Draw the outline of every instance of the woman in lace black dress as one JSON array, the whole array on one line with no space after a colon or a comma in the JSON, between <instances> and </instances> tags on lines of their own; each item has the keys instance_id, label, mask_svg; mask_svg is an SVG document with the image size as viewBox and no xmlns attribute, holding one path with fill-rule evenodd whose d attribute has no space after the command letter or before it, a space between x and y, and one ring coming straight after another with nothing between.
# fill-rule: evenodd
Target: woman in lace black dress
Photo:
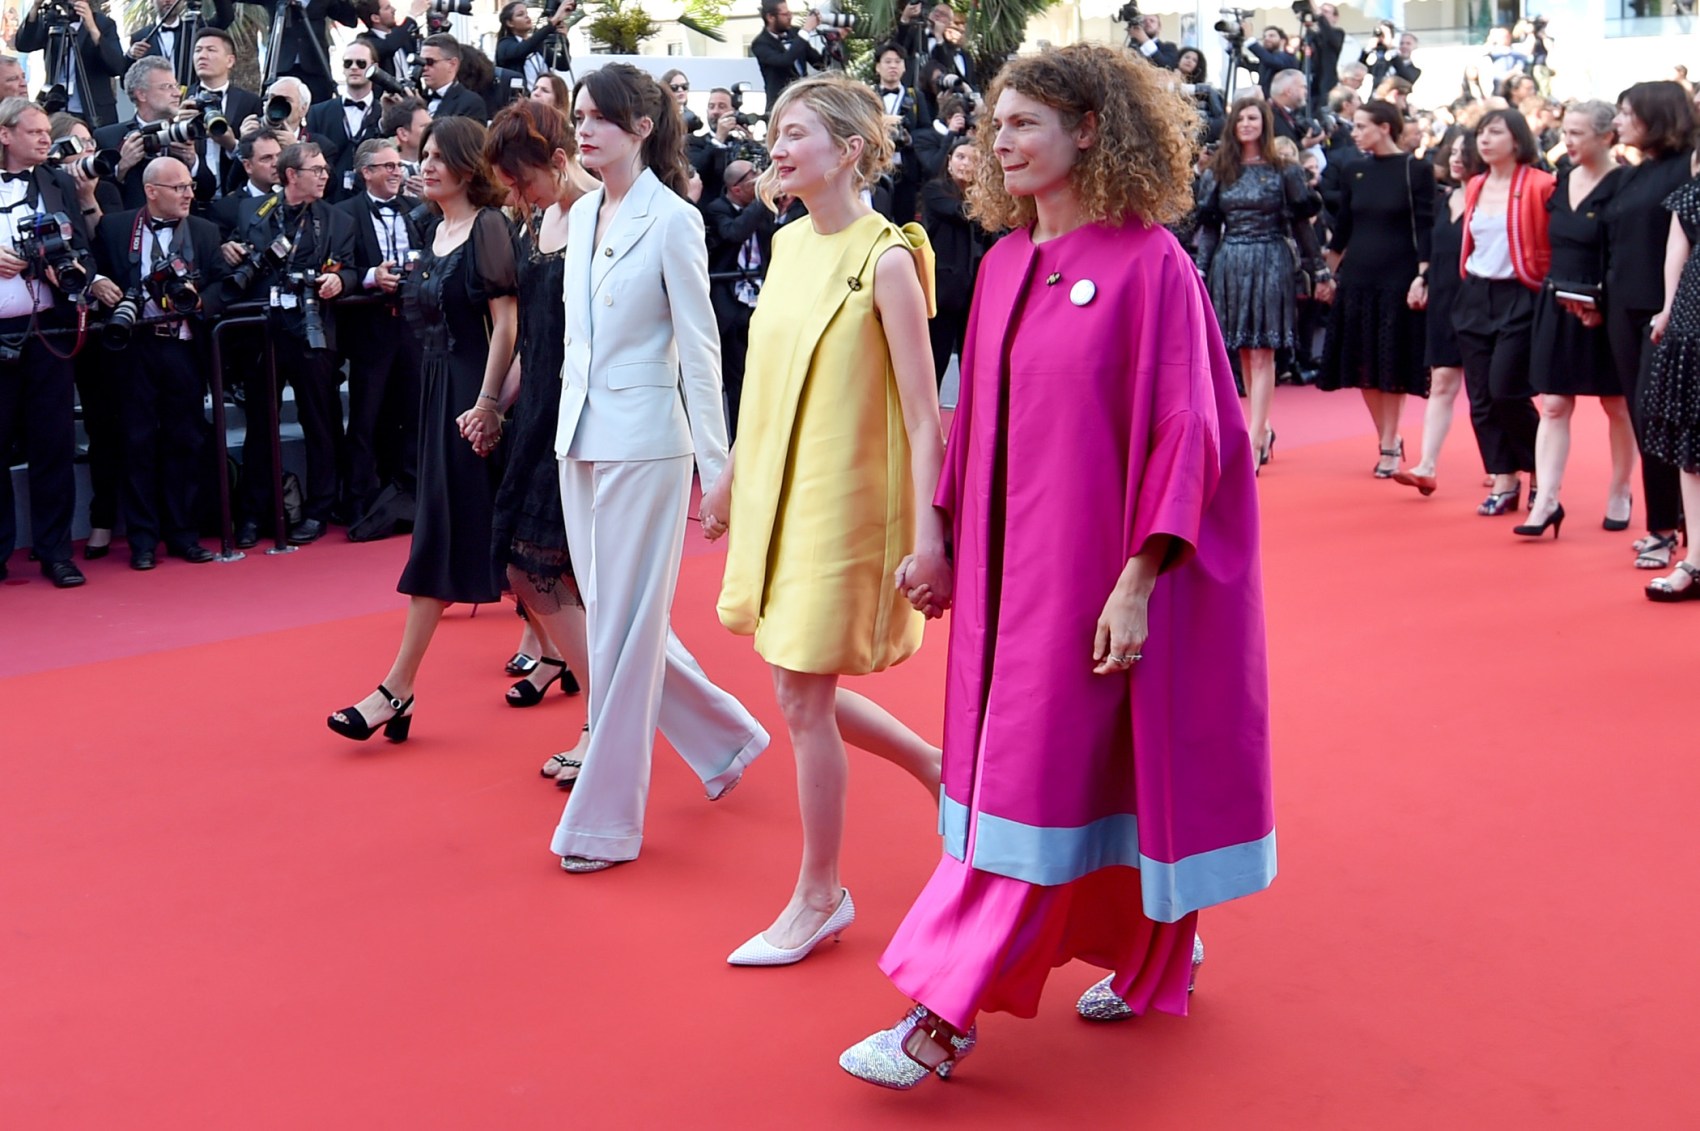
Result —
<instances>
[{"instance_id":1,"label":"woman in lace black dress","mask_svg":"<svg viewBox=\"0 0 1700 1131\"><path fill-rule=\"evenodd\" d=\"M1551 264L1536 309L1532 332L1530 384L1540 396L1540 419L1535 446L1538 493L1526 523L1514 528L1514 534L1541 534L1552 516L1561 512L1561 493L1570 444L1570 421L1578 397L1597 398L1609 422L1612 475L1603 527L1617 532L1628 528L1631 500L1630 478L1635 468L1636 441L1604 324L1602 294L1606 261L1604 213L1625 177L1612 158L1614 106L1595 101L1573 104L1563 117L1564 144L1571 163L1560 179L1548 203ZM1593 301L1561 297L1565 295L1587 295Z\"/></svg>"},{"instance_id":2,"label":"woman in lace black dress","mask_svg":"<svg viewBox=\"0 0 1700 1131\"><path fill-rule=\"evenodd\" d=\"M519 285L519 354L501 393L500 408L512 410L505 437L507 465L495 503L493 548L539 642L541 661L532 674L509 691L509 702L521 707L536 703L554 680L570 670L588 671L584 613L569 556L554 449L564 357L565 311L563 300L567 209L598 183L578 165L576 140L564 114L536 100L512 103L492 124L484 149L496 176L528 218L515 238ZM541 771L561 784L574 782L581 763L576 750L550 757Z\"/></svg>"},{"instance_id":3,"label":"woman in lace black dress","mask_svg":"<svg viewBox=\"0 0 1700 1131\"><path fill-rule=\"evenodd\" d=\"M1700 258L1691 254L1695 244L1700 241L1700 179L1692 179L1663 202L1672 215L1665 264L1667 298L1664 308L1651 320L1650 333L1655 348L1640 410L1643 421L1642 445L1644 453L1679 469L1679 485L1685 513L1686 556L1669 576L1653 580L1645 590L1650 601L1673 602L1700 598Z\"/></svg>"},{"instance_id":4,"label":"woman in lace black dress","mask_svg":"<svg viewBox=\"0 0 1700 1131\"><path fill-rule=\"evenodd\" d=\"M1330 288L1310 219L1320 210L1320 199L1312 194L1299 167L1281 160L1274 147L1275 137L1271 110L1261 98L1247 97L1235 101L1226 120L1232 137L1224 137L1198 189L1197 262L1206 277L1226 348L1239 351L1245 389L1248 426L1260 468L1272 457L1275 435L1269 421L1275 375L1274 351L1297 345L1295 269L1302 267L1316 280L1321 298ZM1288 238L1297 242L1301 262L1295 265Z\"/></svg>"},{"instance_id":5,"label":"woman in lace black dress","mask_svg":"<svg viewBox=\"0 0 1700 1131\"><path fill-rule=\"evenodd\" d=\"M409 557L397 588L411 597L399 654L378 691L327 719L331 730L364 741L381 725L390 741L404 741L409 734L415 677L447 603L494 603L501 599L502 569L490 551L494 504L501 468L487 456L500 431L499 393L513 360L517 333L517 280L511 230L498 208L508 198L483 156L484 125L456 116L433 123L422 135L424 195L437 215L423 244L421 260L402 283L403 308L423 347L417 514ZM463 439L463 429L475 435L477 451Z\"/></svg>"},{"instance_id":6,"label":"woman in lace black dress","mask_svg":"<svg viewBox=\"0 0 1700 1131\"><path fill-rule=\"evenodd\" d=\"M1377 478L1393 478L1399 470L1404 448L1398 430L1406 395L1429 396L1430 378L1425 362L1426 335L1424 274L1429 268L1436 191L1431 166L1409 156L1398 145L1405 124L1399 110L1388 102L1373 99L1353 113L1352 141L1367 157L1349 167L1343 180L1332 250L1339 279L1318 387L1328 391L1359 388L1378 434L1379 458L1372 471Z\"/></svg>"}]
</instances>

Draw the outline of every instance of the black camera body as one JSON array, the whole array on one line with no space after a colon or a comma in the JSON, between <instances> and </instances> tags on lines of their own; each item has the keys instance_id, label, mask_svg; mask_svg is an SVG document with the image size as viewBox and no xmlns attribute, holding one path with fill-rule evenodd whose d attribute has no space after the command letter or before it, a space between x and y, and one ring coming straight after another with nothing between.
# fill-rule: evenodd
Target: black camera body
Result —
<instances>
[{"instance_id":1,"label":"black camera body","mask_svg":"<svg viewBox=\"0 0 1700 1131\"><path fill-rule=\"evenodd\" d=\"M1137 24L1143 19L1136 0L1132 0L1128 3L1124 3L1115 16L1116 22L1125 25Z\"/></svg>"},{"instance_id":2,"label":"black camera body","mask_svg":"<svg viewBox=\"0 0 1700 1131\"><path fill-rule=\"evenodd\" d=\"M19 223L14 253L28 264L27 270L32 276L46 280L51 269L59 290L73 299L80 298L94 276L86 253L80 252L72 243L73 231L71 219L63 212L47 214L38 212Z\"/></svg>"},{"instance_id":3,"label":"black camera body","mask_svg":"<svg viewBox=\"0 0 1700 1131\"><path fill-rule=\"evenodd\" d=\"M233 288L239 295L248 291L261 276L286 268L293 247L291 240L281 235L265 248L249 247L241 263L233 269L229 279Z\"/></svg>"},{"instance_id":4,"label":"black camera body","mask_svg":"<svg viewBox=\"0 0 1700 1131\"><path fill-rule=\"evenodd\" d=\"M279 290L295 295L301 304L306 341L310 348L323 350L328 348L322 317L321 301L318 294L319 272L309 267L282 271L278 284Z\"/></svg>"},{"instance_id":5,"label":"black camera body","mask_svg":"<svg viewBox=\"0 0 1700 1131\"><path fill-rule=\"evenodd\" d=\"M172 144L192 144L206 135L206 128L198 118L181 121L162 120L142 124L135 132L142 137L145 156L152 158L167 155ZM229 125L226 119L225 124L227 130Z\"/></svg>"},{"instance_id":6,"label":"black camera body","mask_svg":"<svg viewBox=\"0 0 1700 1131\"><path fill-rule=\"evenodd\" d=\"M190 100L190 104L201 111L200 123L206 135L217 138L228 134L233 127L227 116L223 113L221 106L222 97L219 93L203 91L197 94Z\"/></svg>"},{"instance_id":7,"label":"black camera body","mask_svg":"<svg viewBox=\"0 0 1700 1131\"><path fill-rule=\"evenodd\" d=\"M148 293L162 310L176 314L192 314L200 311L199 275L181 256L172 255L157 263L143 282Z\"/></svg>"},{"instance_id":8,"label":"black camera body","mask_svg":"<svg viewBox=\"0 0 1700 1131\"><path fill-rule=\"evenodd\" d=\"M412 91L397 78L381 68L374 67L370 71L368 77L373 87L379 91L381 95L393 95L399 97L407 97Z\"/></svg>"},{"instance_id":9,"label":"black camera body","mask_svg":"<svg viewBox=\"0 0 1700 1131\"><path fill-rule=\"evenodd\" d=\"M85 179L94 180L113 175L119 154L111 150L97 151L91 150L85 151L75 137L65 137L53 142L45 163L80 173Z\"/></svg>"}]
</instances>

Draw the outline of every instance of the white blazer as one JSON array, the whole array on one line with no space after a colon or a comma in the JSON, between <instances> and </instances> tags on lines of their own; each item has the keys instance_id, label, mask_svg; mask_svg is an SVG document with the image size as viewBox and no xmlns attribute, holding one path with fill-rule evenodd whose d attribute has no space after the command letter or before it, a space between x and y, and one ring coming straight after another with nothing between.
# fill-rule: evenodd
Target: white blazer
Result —
<instances>
[{"instance_id":1,"label":"white blazer","mask_svg":"<svg viewBox=\"0 0 1700 1131\"><path fill-rule=\"evenodd\" d=\"M599 247L595 245L596 225L605 190L585 194L569 211L565 284L566 340L556 452L559 457L584 461L637 461L694 455L705 487L714 484L725 469L728 449L723 400L717 320L710 300L704 227L698 211L646 169L626 194Z\"/></svg>"}]
</instances>

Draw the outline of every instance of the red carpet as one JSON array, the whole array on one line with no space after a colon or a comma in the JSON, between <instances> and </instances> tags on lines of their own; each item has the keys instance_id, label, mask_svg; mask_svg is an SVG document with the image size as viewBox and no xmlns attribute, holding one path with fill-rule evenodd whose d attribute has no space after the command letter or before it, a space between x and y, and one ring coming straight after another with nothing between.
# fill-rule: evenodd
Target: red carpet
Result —
<instances>
[{"instance_id":1,"label":"red carpet","mask_svg":"<svg viewBox=\"0 0 1700 1131\"><path fill-rule=\"evenodd\" d=\"M781 737L728 802L710 806L669 750L658 748L645 854L638 863L588 878L563 876L546 846L563 800L536 767L578 733L583 704L551 694L546 707L516 712L498 703L518 626L512 615L450 615L428 659L411 743L351 745L323 729L323 714L359 697L389 664L402 617L392 586L403 545L321 545L289 557L134 574L108 558L81 593L52 592L19 556L0 596L0 715L0 1125L9 1128L779 1128L905 1125L1231 1128L1692 1127L1700 1101L1692 1054L1698 856L1690 832L1700 784L1689 695L1700 609L1645 603L1624 535L1603 534L1604 436L1595 413L1580 413L1563 539L1530 546L1472 510L1483 491L1462 417L1432 500L1370 478L1372 438L1329 439L1353 402L1282 391L1280 454L1262 482L1276 720L1281 876L1269 892L1201 916L1209 952L1190 1019L1158 1017L1104 1030L1074 1018L1072 999L1099 974L1079 965L1056 973L1040 1019L985 1018L980 1048L952 1082L898 1096L850 1080L834 1064L841 1048L895 1018L905 1005L874 968L880 950L937 857L929 799L888 767L856 758L845 864L861 917L839 945L788 971L730 970L723 956L776 913L796 872L797 831L789 748ZM675 624L707 668L782 735L765 669L713 620L718 558L688 559ZM860 686L936 738L944 640L936 629L919 658Z\"/></svg>"}]
</instances>

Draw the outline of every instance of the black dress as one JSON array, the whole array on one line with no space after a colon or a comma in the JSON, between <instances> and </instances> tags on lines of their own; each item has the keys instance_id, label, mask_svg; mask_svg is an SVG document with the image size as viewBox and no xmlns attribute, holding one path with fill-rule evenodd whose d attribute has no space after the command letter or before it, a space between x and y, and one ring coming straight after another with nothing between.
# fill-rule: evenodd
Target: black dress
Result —
<instances>
[{"instance_id":1,"label":"black dress","mask_svg":"<svg viewBox=\"0 0 1700 1131\"><path fill-rule=\"evenodd\" d=\"M1623 389L1612 353L1608 334L1603 324L1590 328L1558 304L1556 283L1596 285L1604 281L1606 262L1604 212L1626 177L1619 171L1608 172L1575 210L1571 206L1568 188L1569 172L1559 180L1548 203L1551 265L1534 313L1531 350L1531 385L1537 393L1567 396L1623 396Z\"/></svg>"},{"instance_id":2,"label":"black dress","mask_svg":"<svg viewBox=\"0 0 1700 1131\"><path fill-rule=\"evenodd\" d=\"M1431 237L1431 256L1427 290L1425 362L1430 367L1462 368L1463 361L1457 338L1452 326L1452 313L1460 289L1463 228L1462 213L1455 221L1450 214L1451 192L1462 192L1463 188L1455 188L1436 197L1436 214Z\"/></svg>"},{"instance_id":3,"label":"black dress","mask_svg":"<svg viewBox=\"0 0 1700 1131\"><path fill-rule=\"evenodd\" d=\"M1641 410L1645 423L1642 446L1647 454L1690 473L1700 473L1700 254L1692 250L1700 241L1700 179L1695 179L1666 198L1665 206L1680 222L1692 249L1676 288L1670 320L1663 337L1654 349L1649 377L1643 390Z\"/></svg>"},{"instance_id":4,"label":"black dress","mask_svg":"<svg viewBox=\"0 0 1700 1131\"><path fill-rule=\"evenodd\" d=\"M1425 313L1408 307L1408 291L1421 263L1430 261L1435 190L1431 166L1402 154L1372 155L1351 165L1341 184L1341 199L1332 248L1345 254L1340 268L1318 387L1329 391L1355 387L1427 397L1431 378L1424 363L1427 341Z\"/></svg>"},{"instance_id":5,"label":"black dress","mask_svg":"<svg viewBox=\"0 0 1700 1131\"><path fill-rule=\"evenodd\" d=\"M416 518L409 558L398 585L399 592L451 602L494 603L501 597L503 572L491 550L494 497L501 478L500 445L489 457L480 457L460 434L456 418L477 403L489 354L490 300L517 292L516 268L510 227L499 211L485 208L476 217L465 242L439 258L433 251L436 223L423 234L420 263L404 279L401 290L403 310L423 349Z\"/></svg>"},{"instance_id":6,"label":"black dress","mask_svg":"<svg viewBox=\"0 0 1700 1131\"><path fill-rule=\"evenodd\" d=\"M1199 189L1198 267L1204 273L1227 349L1291 349L1296 343L1296 297L1295 272L1301 265L1313 273L1321 267L1321 253L1309 221L1320 209L1320 199L1312 195L1297 165L1277 169L1265 164L1247 165L1232 185L1219 186L1213 174L1206 172ZM1290 239L1297 242L1301 262L1296 263Z\"/></svg>"},{"instance_id":7,"label":"black dress","mask_svg":"<svg viewBox=\"0 0 1700 1131\"><path fill-rule=\"evenodd\" d=\"M580 603L573 577L564 522L555 444L561 394L565 336L564 293L565 248L549 254L538 250L534 236L523 229L515 235L519 290L520 391L503 438L508 461L495 502L493 550L497 562L523 570L538 593L552 593L572 604Z\"/></svg>"}]
</instances>

